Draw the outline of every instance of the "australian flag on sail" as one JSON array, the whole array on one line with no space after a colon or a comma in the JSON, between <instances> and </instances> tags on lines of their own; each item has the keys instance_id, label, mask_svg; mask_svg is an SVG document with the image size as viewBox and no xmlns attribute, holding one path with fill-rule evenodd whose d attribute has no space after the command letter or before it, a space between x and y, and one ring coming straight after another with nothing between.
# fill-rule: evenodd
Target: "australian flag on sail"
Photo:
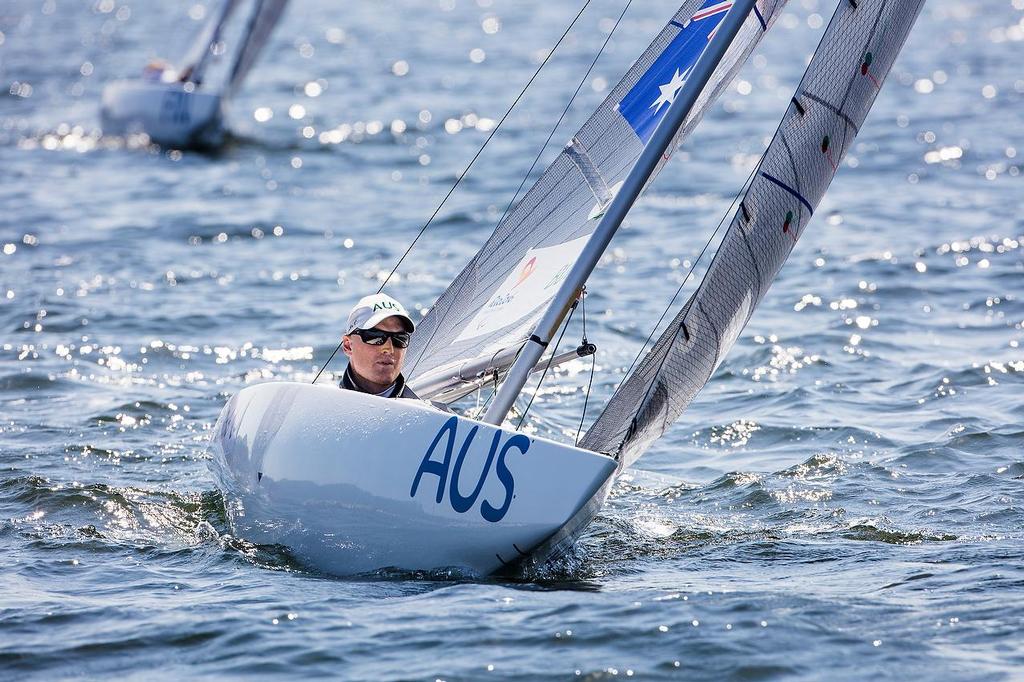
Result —
<instances>
[{"instance_id":1,"label":"australian flag on sail","mask_svg":"<svg viewBox=\"0 0 1024 682\"><path fill-rule=\"evenodd\" d=\"M670 22L681 30L616 107L619 112L634 130L642 142L646 144L689 76L690 72L709 43L721 21L734 3L730 0L707 0L688 22L681 24L675 21Z\"/></svg>"}]
</instances>

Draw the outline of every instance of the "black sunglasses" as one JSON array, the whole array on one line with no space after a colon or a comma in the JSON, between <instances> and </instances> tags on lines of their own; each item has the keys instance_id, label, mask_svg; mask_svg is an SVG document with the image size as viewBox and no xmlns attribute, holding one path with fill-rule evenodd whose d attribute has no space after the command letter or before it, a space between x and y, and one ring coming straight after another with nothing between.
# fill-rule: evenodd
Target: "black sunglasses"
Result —
<instances>
[{"instance_id":1,"label":"black sunglasses","mask_svg":"<svg viewBox=\"0 0 1024 682\"><path fill-rule=\"evenodd\" d=\"M388 339L391 339L394 347L403 349L408 347L412 335L406 331L394 332L375 329L356 329L350 333L359 336L362 341L368 345L377 346L384 345Z\"/></svg>"}]
</instances>

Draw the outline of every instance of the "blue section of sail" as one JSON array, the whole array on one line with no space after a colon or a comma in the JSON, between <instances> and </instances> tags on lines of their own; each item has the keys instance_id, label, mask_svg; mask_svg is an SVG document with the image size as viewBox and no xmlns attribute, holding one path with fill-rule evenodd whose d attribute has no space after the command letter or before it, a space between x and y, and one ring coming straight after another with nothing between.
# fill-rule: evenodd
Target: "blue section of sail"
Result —
<instances>
[{"instance_id":1,"label":"blue section of sail","mask_svg":"<svg viewBox=\"0 0 1024 682\"><path fill-rule=\"evenodd\" d=\"M680 27L680 31L617 106L618 111L634 130L645 145L686 81L693 67L707 46L715 31L732 5L731 1L707 0L685 25L673 24Z\"/></svg>"}]
</instances>

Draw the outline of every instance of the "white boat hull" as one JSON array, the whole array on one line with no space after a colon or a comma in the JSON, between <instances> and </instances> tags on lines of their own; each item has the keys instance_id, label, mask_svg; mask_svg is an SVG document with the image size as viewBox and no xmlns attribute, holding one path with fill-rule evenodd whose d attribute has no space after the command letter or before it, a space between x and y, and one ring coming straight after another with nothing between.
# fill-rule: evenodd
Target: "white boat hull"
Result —
<instances>
[{"instance_id":1,"label":"white boat hull","mask_svg":"<svg viewBox=\"0 0 1024 682\"><path fill-rule=\"evenodd\" d=\"M172 147L217 146L224 140L222 101L220 94L198 90L187 91L185 83L150 82L142 80L123 80L108 84L102 94L101 117L104 133L118 135L145 133L153 142Z\"/></svg>"},{"instance_id":2,"label":"white boat hull","mask_svg":"<svg viewBox=\"0 0 1024 682\"><path fill-rule=\"evenodd\" d=\"M602 503L617 465L610 457L445 413L420 401L387 399L331 387L292 383L272 383L246 388L233 397L222 411L213 436L214 471L224 492L229 519L236 535L257 543L286 545L301 561L326 572L345 576L385 568L412 570L453 569L482 576L524 559L540 548L550 552L585 525Z\"/></svg>"}]
</instances>

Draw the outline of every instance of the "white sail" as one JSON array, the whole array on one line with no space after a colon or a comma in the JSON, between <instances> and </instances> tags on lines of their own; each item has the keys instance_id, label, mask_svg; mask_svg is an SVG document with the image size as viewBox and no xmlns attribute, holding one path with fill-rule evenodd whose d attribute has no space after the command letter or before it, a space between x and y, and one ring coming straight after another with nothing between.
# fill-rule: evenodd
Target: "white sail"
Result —
<instances>
[{"instance_id":1,"label":"white sail","mask_svg":"<svg viewBox=\"0 0 1024 682\"><path fill-rule=\"evenodd\" d=\"M506 368L548 306L635 162L733 3L719 0L688 0L521 201L498 226L484 246L456 278L419 325L406 361L411 386L439 385L438 378L450 373L455 381L466 363L490 372ZM668 151L649 177L650 181L730 81L780 11L786 0L759 0L674 137Z\"/></svg>"},{"instance_id":2,"label":"white sail","mask_svg":"<svg viewBox=\"0 0 1024 682\"><path fill-rule=\"evenodd\" d=\"M703 281L634 372L624 381L579 444L587 449L615 454L621 467L631 464L679 416L726 355L801 235L854 139L915 20L924 0L845 0L840 3L786 113L779 130L763 156L752 181Z\"/></svg>"},{"instance_id":3,"label":"white sail","mask_svg":"<svg viewBox=\"0 0 1024 682\"><path fill-rule=\"evenodd\" d=\"M255 63L279 20L289 0L255 0L247 28L245 32L225 89L227 94L233 93L241 84Z\"/></svg>"}]
</instances>

